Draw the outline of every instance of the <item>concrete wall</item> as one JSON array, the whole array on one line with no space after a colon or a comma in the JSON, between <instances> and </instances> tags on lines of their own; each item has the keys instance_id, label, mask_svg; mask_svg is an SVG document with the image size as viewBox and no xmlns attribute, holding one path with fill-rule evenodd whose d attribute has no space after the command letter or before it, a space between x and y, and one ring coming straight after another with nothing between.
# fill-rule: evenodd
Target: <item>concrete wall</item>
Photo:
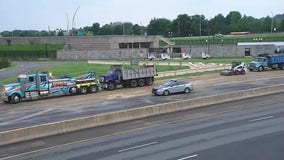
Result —
<instances>
[{"instance_id":1,"label":"concrete wall","mask_svg":"<svg viewBox=\"0 0 284 160\"><path fill-rule=\"evenodd\" d=\"M52 123L11 130L0 132L0 145L3 145L22 141L34 139L42 137L65 133L79 130L93 127L116 123L126 121L142 118L158 115L180 111L185 110L221 103L237 100L253 97L261 96L269 94L284 92L284 85L274 85L276 86L271 86L233 92L228 93L202 97L181 101L155 105L137 108L114 112L102 114L86 117Z\"/></svg>"},{"instance_id":2,"label":"concrete wall","mask_svg":"<svg viewBox=\"0 0 284 160\"><path fill-rule=\"evenodd\" d=\"M83 50L79 51L77 50L71 51L73 50L67 51L57 51L57 59L64 60L93 60L112 59L121 59L140 58L146 58L147 56L147 49L132 49L134 50L126 49L114 49L110 50Z\"/></svg>"},{"instance_id":3,"label":"concrete wall","mask_svg":"<svg viewBox=\"0 0 284 160\"><path fill-rule=\"evenodd\" d=\"M260 45L249 46L231 45L209 45L211 46L204 45L196 46L198 45L194 46L181 46L182 50L184 49L189 52L190 52L192 57L201 57L201 53L203 52L208 53L212 57L236 57L245 56L245 50L246 48L250 48L250 55L253 56L257 56L258 54L269 53L274 53L275 47L274 45Z\"/></svg>"},{"instance_id":4,"label":"concrete wall","mask_svg":"<svg viewBox=\"0 0 284 160\"><path fill-rule=\"evenodd\" d=\"M150 42L150 48L159 48L159 36L132 36L126 35L124 36L94 36L74 37L70 36L60 37L26 37L0 38L0 45L7 45L7 39L10 39L12 45L21 44L29 45L32 44L65 44L65 48L64 51L59 51L57 55L58 55L58 59L110 59L129 58L138 57L143 58L147 58L148 49L119 49L119 43L149 42ZM250 56L257 56L258 54L269 53L274 53L275 47L274 45L257 45L251 46L229 45L195 45L193 46L174 46L176 47L180 47L188 53L189 52L191 53L191 57L195 58L200 57L202 52L206 52L212 57L228 57L245 56L245 49L250 48Z\"/></svg>"}]
</instances>

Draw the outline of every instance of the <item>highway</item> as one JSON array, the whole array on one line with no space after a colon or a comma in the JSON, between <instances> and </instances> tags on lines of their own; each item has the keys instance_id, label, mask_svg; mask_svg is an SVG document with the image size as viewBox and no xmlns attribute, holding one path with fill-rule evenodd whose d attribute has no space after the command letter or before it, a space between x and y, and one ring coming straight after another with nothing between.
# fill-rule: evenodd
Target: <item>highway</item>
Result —
<instances>
[{"instance_id":1,"label":"highway","mask_svg":"<svg viewBox=\"0 0 284 160\"><path fill-rule=\"evenodd\" d=\"M95 115L97 114L146 106L151 105L177 101L211 95L255 88L259 87L268 86L279 84L283 84L284 72L282 71L272 71L268 72L250 72L246 75L234 76L222 76L215 74L183 78L184 80L193 82L195 89L191 94L179 94L168 96L155 96L151 95L151 89L153 86L134 88L123 88L112 91L105 91L93 94L73 96L66 96L54 98L49 98L40 100L24 102L15 105L0 103L0 131L2 131L29 126L65 120L75 118ZM164 81L158 81L153 85L158 85Z\"/></svg>"},{"instance_id":2,"label":"highway","mask_svg":"<svg viewBox=\"0 0 284 160\"><path fill-rule=\"evenodd\" d=\"M284 133L284 93L242 100L206 107L170 114L105 126L80 131L66 134L48 137L0 147L0 160L52 160L56 159L65 160L134 160L227 160L251 159L264 160L270 159L277 160L283 160L284 154L284 143L283 139Z\"/></svg>"}]
</instances>

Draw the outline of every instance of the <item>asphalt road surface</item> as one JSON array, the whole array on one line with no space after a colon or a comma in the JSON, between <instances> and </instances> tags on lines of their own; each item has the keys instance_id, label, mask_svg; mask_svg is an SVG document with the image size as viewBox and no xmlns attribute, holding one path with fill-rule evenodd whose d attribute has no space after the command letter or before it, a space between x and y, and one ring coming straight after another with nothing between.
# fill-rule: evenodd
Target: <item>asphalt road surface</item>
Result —
<instances>
[{"instance_id":1,"label":"asphalt road surface","mask_svg":"<svg viewBox=\"0 0 284 160\"><path fill-rule=\"evenodd\" d=\"M284 154L284 143L283 139L284 133L284 93L237 101L175 113L106 126L99 127L81 131L34 140L6 146L0 147L0 160L52 160L56 159L65 160L134 160L227 160L249 160L253 159L262 160L283 160Z\"/></svg>"},{"instance_id":2,"label":"asphalt road surface","mask_svg":"<svg viewBox=\"0 0 284 160\"><path fill-rule=\"evenodd\" d=\"M53 122L92 115L109 112L144 106L177 101L216 94L242 90L265 86L280 84L283 84L284 72L282 71L272 71L268 72L250 72L246 75L234 76L227 77L216 74L184 78L184 80L191 81L193 82L195 89L191 94L177 94L169 96L155 96L151 95L151 90L152 86L137 88L123 88L113 91L105 91L93 94L73 96L66 96L54 98L50 98L20 103L15 105L0 103L0 131L12 129L21 127ZM154 85L159 85L163 81L157 81Z\"/></svg>"}]
</instances>

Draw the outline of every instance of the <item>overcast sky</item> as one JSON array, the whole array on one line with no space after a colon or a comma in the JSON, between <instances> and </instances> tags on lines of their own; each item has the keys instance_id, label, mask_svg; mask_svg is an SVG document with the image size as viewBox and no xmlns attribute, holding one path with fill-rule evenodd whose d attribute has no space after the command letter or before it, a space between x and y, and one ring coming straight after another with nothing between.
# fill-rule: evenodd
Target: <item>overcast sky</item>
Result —
<instances>
[{"instance_id":1,"label":"overcast sky","mask_svg":"<svg viewBox=\"0 0 284 160\"><path fill-rule=\"evenodd\" d=\"M8 30L8 32L16 29L27 30L48 30L48 25L51 31L60 28L66 31L67 25L67 14L69 19L69 30L72 26L72 21L75 11L79 7L74 20L74 24L76 28L87 26L91 26L94 22L98 22L102 26L111 22L132 22L133 24L137 24L147 26L152 18L166 18L170 20L174 19L180 14L185 14L192 15L199 14L204 15L208 20L220 13L224 16L227 16L230 11L238 11L243 15L251 16L258 18L284 13L284 0L0 0L0 32Z\"/></svg>"}]
</instances>

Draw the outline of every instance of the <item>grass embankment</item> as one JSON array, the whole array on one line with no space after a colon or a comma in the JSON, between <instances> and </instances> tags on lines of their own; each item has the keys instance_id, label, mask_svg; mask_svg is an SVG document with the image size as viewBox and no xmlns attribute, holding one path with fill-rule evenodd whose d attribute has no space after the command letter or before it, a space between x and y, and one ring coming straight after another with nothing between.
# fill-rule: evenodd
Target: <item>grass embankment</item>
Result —
<instances>
[{"instance_id":1,"label":"grass embankment","mask_svg":"<svg viewBox=\"0 0 284 160\"><path fill-rule=\"evenodd\" d=\"M184 37L168 38L170 41L175 42L176 45L201 45L216 44L220 45L225 44L235 44L239 42L275 42L284 41L284 33L266 33L262 34L258 34L238 35L226 35L217 37L215 36L208 36L196 37L198 36L192 37Z\"/></svg>"}]
</instances>

